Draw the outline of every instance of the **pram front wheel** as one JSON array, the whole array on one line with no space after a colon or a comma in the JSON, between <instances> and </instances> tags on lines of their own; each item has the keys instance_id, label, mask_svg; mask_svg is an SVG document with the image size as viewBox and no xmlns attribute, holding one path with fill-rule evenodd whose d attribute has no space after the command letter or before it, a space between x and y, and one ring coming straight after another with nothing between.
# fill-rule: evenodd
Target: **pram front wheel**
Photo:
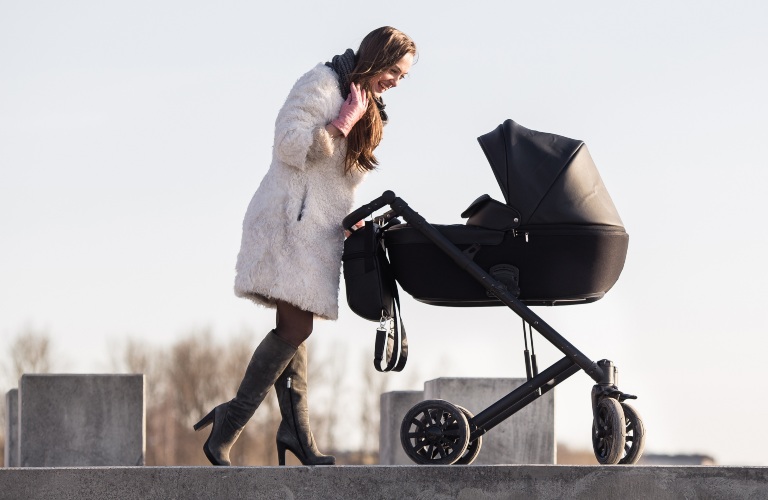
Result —
<instances>
[{"instance_id":1,"label":"pram front wheel","mask_svg":"<svg viewBox=\"0 0 768 500\"><path fill-rule=\"evenodd\" d=\"M633 407L625 403L621 403L625 421L625 443L623 457L620 459L619 464L636 464L639 460L644 450L645 440L645 434L644 425L641 417Z\"/></svg>"},{"instance_id":2,"label":"pram front wheel","mask_svg":"<svg viewBox=\"0 0 768 500\"><path fill-rule=\"evenodd\" d=\"M465 414L459 407L443 400L428 400L415 405L404 417L401 427L400 438L406 455L417 464L448 465L455 463L465 455L469 442L469 426Z\"/></svg>"},{"instance_id":3,"label":"pram front wheel","mask_svg":"<svg viewBox=\"0 0 768 500\"><path fill-rule=\"evenodd\" d=\"M476 439L469 442L466 450L462 456L453 464L457 465L468 465L474 462L480 452L482 445L482 436L478 436ZM464 414L465 418L469 421L475 416L471 412L462 406L456 405ZM470 429L470 435L473 431L473 427L470 423L469 431Z\"/></svg>"},{"instance_id":4,"label":"pram front wheel","mask_svg":"<svg viewBox=\"0 0 768 500\"><path fill-rule=\"evenodd\" d=\"M597 459L600 464L609 465L618 464L624 453L626 424L623 411L620 403L616 399L605 397L597 405L593 422L593 450Z\"/></svg>"}]
</instances>

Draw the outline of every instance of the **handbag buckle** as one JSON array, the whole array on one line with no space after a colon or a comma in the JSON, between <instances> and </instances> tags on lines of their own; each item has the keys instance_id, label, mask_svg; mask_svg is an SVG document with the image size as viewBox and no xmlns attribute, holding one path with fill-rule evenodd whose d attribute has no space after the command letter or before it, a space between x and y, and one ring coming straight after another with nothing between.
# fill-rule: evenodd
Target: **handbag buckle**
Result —
<instances>
[{"instance_id":1,"label":"handbag buckle","mask_svg":"<svg viewBox=\"0 0 768 500\"><path fill-rule=\"evenodd\" d=\"M380 331L386 331L385 325L386 323L386 319L384 315L381 316L381 317L379 326L377 330Z\"/></svg>"},{"instance_id":2,"label":"handbag buckle","mask_svg":"<svg viewBox=\"0 0 768 500\"><path fill-rule=\"evenodd\" d=\"M377 330L380 331L392 331L393 329L391 323L389 329L386 324L390 322L392 318L387 315L385 310L383 308L379 326Z\"/></svg>"}]
</instances>

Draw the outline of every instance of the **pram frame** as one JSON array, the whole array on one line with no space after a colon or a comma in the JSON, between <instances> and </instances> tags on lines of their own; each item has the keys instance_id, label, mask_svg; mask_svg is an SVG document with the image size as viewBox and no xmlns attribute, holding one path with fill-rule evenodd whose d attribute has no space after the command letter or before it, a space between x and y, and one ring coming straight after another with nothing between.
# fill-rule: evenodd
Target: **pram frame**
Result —
<instances>
[{"instance_id":1,"label":"pram frame","mask_svg":"<svg viewBox=\"0 0 768 500\"><path fill-rule=\"evenodd\" d=\"M621 442L607 444L611 449L598 450L595 435L600 404L603 399L614 399L619 403L636 397L622 393L617 386L617 369L610 360L593 361L567 340L509 291L506 286L480 267L403 200L396 196L394 192L387 190L379 197L349 214L343 221L344 228L351 231L356 222L362 220L388 204L391 209L391 217L400 216L444 252L459 266L539 333L565 356L539 373L529 373L527 382L468 420L470 432L468 441L472 442L580 370L584 372L596 382L591 395L594 420L593 429L593 442L598 461L602 463L619 463L625 446L623 425L627 423L623 414L615 416L614 422L621 421L622 429L606 429L610 434L622 436ZM621 413L621 405L608 405L617 408ZM643 443L631 443L640 447Z\"/></svg>"}]
</instances>

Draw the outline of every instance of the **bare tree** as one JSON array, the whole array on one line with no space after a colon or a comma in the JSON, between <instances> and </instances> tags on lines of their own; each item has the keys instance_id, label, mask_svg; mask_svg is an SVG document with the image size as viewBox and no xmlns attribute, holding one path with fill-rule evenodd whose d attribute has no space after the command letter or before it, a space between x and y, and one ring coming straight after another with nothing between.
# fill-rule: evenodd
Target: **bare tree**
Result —
<instances>
[{"instance_id":1,"label":"bare tree","mask_svg":"<svg viewBox=\"0 0 768 500\"><path fill-rule=\"evenodd\" d=\"M27 373L49 373L52 367L51 356L51 346L50 339L47 332L35 330L31 328L27 328L15 338L10 347L10 355L11 359L10 376L14 381L18 381L22 374Z\"/></svg>"},{"instance_id":2,"label":"bare tree","mask_svg":"<svg viewBox=\"0 0 768 500\"><path fill-rule=\"evenodd\" d=\"M308 377L309 393L311 412L311 424L314 434L324 450L336 450L338 444L337 439L337 433L348 427L349 420L344 401L346 393L344 383L346 372L346 363L341 361L346 360L346 347L338 340L327 352L324 359L315 355L311 345L308 346L309 354Z\"/></svg>"},{"instance_id":3,"label":"bare tree","mask_svg":"<svg viewBox=\"0 0 768 500\"><path fill-rule=\"evenodd\" d=\"M128 339L124 344L111 350L114 356L113 363L115 371L122 372L143 374L145 379L146 431L147 448L144 462L148 465L169 465L174 464L175 451L176 445L174 437L176 422L166 416L173 413L171 404L166 399L166 369L167 355L164 351L142 341L134 339Z\"/></svg>"},{"instance_id":4,"label":"bare tree","mask_svg":"<svg viewBox=\"0 0 768 500\"><path fill-rule=\"evenodd\" d=\"M361 416L360 420L363 439L361 452L365 455L377 454L379 443L380 407L380 395L387 391L389 384L390 378L387 373L379 373L369 364L364 364L362 376L363 384L361 398Z\"/></svg>"},{"instance_id":5,"label":"bare tree","mask_svg":"<svg viewBox=\"0 0 768 500\"><path fill-rule=\"evenodd\" d=\"M196 333L187 338L180 341L173 345L169 354L167 370L167 380L168 384L166 396L174 401L174 406L177 411L175 416L182 422L191 426L195 421L196 417L203 415L213 406L218 403L222 393L222 378L224 371L224 348L220 345L212 342L210 331L205 330Z\"/></svg>"}]
</instances>

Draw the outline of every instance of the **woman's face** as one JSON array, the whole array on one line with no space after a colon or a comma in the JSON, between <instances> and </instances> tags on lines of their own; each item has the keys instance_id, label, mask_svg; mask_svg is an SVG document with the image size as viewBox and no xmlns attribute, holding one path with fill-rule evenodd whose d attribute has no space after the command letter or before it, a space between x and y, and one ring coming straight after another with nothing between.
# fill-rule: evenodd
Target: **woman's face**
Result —
<instances>
[{"instance_id":1,"label":"woman's face","mask_svg":"<svg viewBox=\"0 0 768 500\"><path fill-rule=\"evenodd\" d=\"M413 63L414 58L412 54L407 54L387 70L374 76L369 80L372 93L377 97L390 88L396 87L399 83L408 73Z\"/></svg>"}]
</instances>

